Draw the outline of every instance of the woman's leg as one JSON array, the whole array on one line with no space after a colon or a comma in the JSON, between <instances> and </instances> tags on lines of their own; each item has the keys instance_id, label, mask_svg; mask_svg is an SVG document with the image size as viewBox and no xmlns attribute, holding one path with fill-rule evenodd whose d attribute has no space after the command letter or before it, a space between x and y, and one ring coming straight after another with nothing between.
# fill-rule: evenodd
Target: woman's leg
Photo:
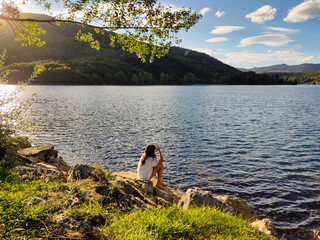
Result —
<instances>
[{"instance_id":1,"label":"woman's leg","mask_svg":"<svg viewBox=\"0 0 320 240\"><path fill-rule=\"evenodd\" d=\"M164 166L161 162L161 167L158 171L157 173L158 177L158 183L159 183L164 186L168 185L164 182L163 183L162 176L164 168Z\"/></svg>"},{"instance_id":2,"label":"woman's leg","mask_svg":"<svg viewBox=\"0 0 320 240\"><path fill-rule=\"evenodd\" d=\"M152 175L151 175L150 179L157 174L157 181L156 185L157 187L161 187L166 185L162 180L162 176L164 167L162 163L160 163L156 165L153 169Z\"/></svg>"}]
</instances>

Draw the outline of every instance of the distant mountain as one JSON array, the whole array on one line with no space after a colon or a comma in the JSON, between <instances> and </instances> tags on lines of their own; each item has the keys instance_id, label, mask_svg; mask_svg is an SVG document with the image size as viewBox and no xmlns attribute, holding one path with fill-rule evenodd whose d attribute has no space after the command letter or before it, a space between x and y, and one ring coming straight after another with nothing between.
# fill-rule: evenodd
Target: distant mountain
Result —
<instances>
[{"instance_id":1,"label":"distant mountain","mask_svg":"<svg viewBox=\"0 0 320 240\"><path fill-rule=\"evenodd\" d=\"M0 33L0 51L6 48L8 55L6 60L7 68L13 72L9 77L9 82L14 83L28 76L32 71L34 65L40 63L45 64L47 71L36 80L35 84L151 84L275 84L284 83L275 76L258 75L253 73L244 73L206 54L190 50L177 47L172 47L167 55L160 59L156 59L152 64L148 63L143 63L133 54L122 51L120 46L114 48L110 46L108 38L103 35L96 35L92 28L83 28L77 24L63 24L59 27L45 23L39 23L39 26L46 30L47 34L43 37L47 44L41 48L34 46L25 48L20 46L20 43L14 41L14 34L10 27ZM74 37L76 33L80 29L84 32L92 32L101 43L101 48L99 51L92 49L85 43L76 41ZM48 19L51 17L45 15L31 14L29 18Z\"/></svg>"},{"instance_id":2,"label":"distant mountain","mask_svg":"<svg viewBox=\"0 0 320 240\"><path fill-rule=\"evenodd\" d=\"M320 71L320 64L311 64L305 63L305 64L290 66L290 69L289 67L288 72L299 72L303 73L310 72Z\"/></svg>"},{"instance_id":3,"label":"distant mountain","mask_svg":"<svg viewBox=\"0 0 320 240\"><path fill-rule=\"evenodd\" d=\"M277 72L290 73L288 72L295 73L302 73L311 72L320 71L320 64L310 64L306 63L304 64L296 65L292 65L282 64L265 67L257 67L250 69L241 69L239 68L237 69L243 72L245 72L252 71L258 73L264 73Z\"/></svg>"},{"instance_id":4,"label":"distant mountain","mask_svg":"<svg viewBox=\"0 0 320 240\"><path fill-rule=\"evenodd\" d=\"M241 68L237 68L239 71L244 72L249 72L250 70L249 69Z\"/></svg>"}]
</instances>

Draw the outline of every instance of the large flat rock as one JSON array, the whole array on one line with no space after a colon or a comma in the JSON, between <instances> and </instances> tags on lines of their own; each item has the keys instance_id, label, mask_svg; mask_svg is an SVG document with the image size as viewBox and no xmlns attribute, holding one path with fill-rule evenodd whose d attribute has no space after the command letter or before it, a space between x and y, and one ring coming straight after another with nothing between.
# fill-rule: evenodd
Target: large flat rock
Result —
<instances>
[{"instance_id":1,"label":"large flat rock","mask_svg":"<svg viewBox=\"0 0 320 240\"><path fill-rule=\"evenodd\" d=\"M58 154L58 151L54 150L54 146L52 145L39 145L41 146L36 146L28 148L23 149L18 151L18 155L24 160L30 163L37 163L41 161L46 162L53 158L57 158Z\"/></svg>"},{"instance_id":2,"label":"large flat rock","mask_svg":"<svg viewBox=\"0 0 320 240\"><path fill-rule=\"evenodd\" d=\"M175 189L168 186L160 187L162 188L155 187L156 183L156 179L151 179L152 185L153 186L149 186L151 185L145 182L138 180L136 172L113 172L115 173L111 173L111 178L119 178L124 180L132 185L136 188L141 192L146 194L150 192L152 192L153 197L161 198L157 200L161 201L163 200L166 202L170 205L178 203L181 197L177 191ZM153 189L148 189L151 187Z\"/></svg>"},{"instance_id":3,"label":"large flat rock","mask_svg":"<svg viewBox=\"0 0 320 240\"><path fill-rule=\"evenodd\" d=\"M39 145L41 146L36 146L22 149L18 151L18 161L16 161L16 169L20 175L25 175L37 177L40 175L44 175L48 177L54 177L59 176L65 179L70 167L62 158L63 157L58 157L58 151L54 149L54 145Z\"/></svg>"},{"instance_id":4,"label":"large flat rock","mask_svg":"<svg viewBox=\"0 0 320 240\"><path fill-rule=\"evenodd\" d=\"M259 216L255 210L251 207L242 199L238 197L230 195L225 195L227 196L216 196L215 198L221 202L230 206L235 210L237 214L241 214L244 219L251 220L255 220L259 219Z\"/></svg>"}]
</instances>

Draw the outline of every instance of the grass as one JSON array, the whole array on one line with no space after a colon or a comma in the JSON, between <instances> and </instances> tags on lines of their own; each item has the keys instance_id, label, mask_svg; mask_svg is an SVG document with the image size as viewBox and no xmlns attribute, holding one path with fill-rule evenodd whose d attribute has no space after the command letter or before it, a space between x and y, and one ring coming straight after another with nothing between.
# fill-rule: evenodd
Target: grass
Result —
<instances>
[{"instance_id":1,"label":"grass","mask_svg":"<svg viewBox=\"0 0 320 240\"><path fill-rule=\"evenodd\" d=\"M8 174L4 167L1 167L0 172L5 172L1 175L0 182L0 239L27 239L31 237L49 237L53 231L57 228L56 217L63 213L65 218L71 217L77 220L84 220L91 221L97 225L103 225L106 221L100 219L109 219L108 206L101 204L103 196L95 193L92 187L95 183L91 180L87 180L67 183L52 181L44 176L37 179L23 179L12 174ZM79 196L85 196L84 200ZM38 204L36 198L40 199Z\"/></svg>"},{"instance_id":2,"label":"grass","mask_svg":"<svg viewBox=\"0 0 320 240\"><path fill-rule=\"evenodd\" d=\"M190 209L186 211L176 206L152 210L141 210L124 213L115 204L116 199L112 198L113 186L109 186L110 197L96 193L94 186L98 183L88 180L73 182L60 182L51 180L44 176L37 179L27 179L13 174L2 166L0 170L0 239L27 239L40 237L44 239L64 237L71 239L85 239L85 234L59 228L56 221L61 214L66 218L72 218L78 221L89 221L91 225L102 230L90 235L90 239L269 239L266 235L255 232L249 224L239 217L232 216L215 209L206 207ZM107 177L107 173L96 167L102 176ZM36 198L40 198L39 203Z\"/></svg>"},{"instance_id":3,"label":"grass","mask_svg":"<svg viewBox=\"0 0 320 240\"><path fill-rule=\"evenodd\" d=\"M94 170L99 179L106 181L109 177L109 175L107 171L105 170L100 166L91 166Z\"/></svg>"},{"instance_id":4,"label":"grass","mask_svg":"<svg viewBox=\"0 0 320 240\"><path fill-rule=\"evenodd\" d=\"M104 233L108 239L193 239L241 239L245 240L250 239L269 239L266 235L256 233L248 223L239 217L232 216L215 209L207 207L193 208L186 211L178 207L174 206L174 207L145 211L141 210L118 217L113 223L103 228Z\"/></svg>"}]
</instances>

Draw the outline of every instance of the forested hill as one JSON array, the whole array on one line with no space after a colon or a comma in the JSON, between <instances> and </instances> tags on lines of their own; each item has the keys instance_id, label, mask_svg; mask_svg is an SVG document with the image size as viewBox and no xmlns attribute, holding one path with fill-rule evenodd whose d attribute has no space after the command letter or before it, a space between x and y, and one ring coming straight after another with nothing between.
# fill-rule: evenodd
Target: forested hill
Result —
<instances>
[{"instance_id":1,"label":"forested hill","mask_svg":"<svg viewBox=\"0 0 320 240\"><path fill-rule=\"evenodd\" d=\"M84 32L93 31L92 29L84 28L76 24L61 24L61 27L41 22L40 26L48 32L45 36L46 45L40 48L35 46L27 47L21 47L19 43L14 41L15 36L10 27L0 32L0 50L6 49L7 53L6 68L11 70L12 72L8 79L10 83L14 83L28 76L32 71L34 64L41 63L46 66L47 71L37 78L34 84L127 84L131 85L140 84L275 84L284 83L278 77L264 74L260 75L251 72L247 73L243 73L238 70L215 59L206 54L186 49L175 47L171 48L169 54L160 59L156 59L153 63L143 63L133 54L122 51L120 47L112 48L104 36L98 36L102 46L99 51L90 48L88 44L76 41L74 37L76 32L80 29ZM46 19L50 17L44 15L36 15L32 14L30 18Z\"/></svg>"},{"instance_id":2,"label":"forested hill","mask_svg":"<svg viewBox=\"0 0 320 240\"><path fill-rule=\"evenodd\" d=\"M248 71L252 71L258 73L303 73L320 71L320 64L313 64L303 63L305 64L296 65L292 65L282 64L265 67L257 67L250 69L238 69L245 72Z\"/></svg>"}]
</instances>

